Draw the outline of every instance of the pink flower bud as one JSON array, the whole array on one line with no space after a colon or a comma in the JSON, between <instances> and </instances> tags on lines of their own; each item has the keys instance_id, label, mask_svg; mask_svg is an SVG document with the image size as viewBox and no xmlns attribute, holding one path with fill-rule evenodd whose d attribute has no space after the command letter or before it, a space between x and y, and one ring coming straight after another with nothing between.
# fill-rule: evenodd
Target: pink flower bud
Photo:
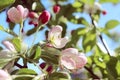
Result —
<instances>
[{"instance_id":1,"label":"pink flower bud","mask_svg":"<svg viewBox=\"0 0 120 80\"><path fill-rule=\"evenodd\" d=\"M44 62L39 65L40 67L40 68L44 69L46 67L46 63Z\"/></svg>"},{"instance_id":2,"label":"pink flower bud","mask_svg":"<svg viewBox=\"0 0 120 80\"><path fill-rule=\"evenodd\" d=\"M104 9L102 12L103 15L106 15L107 13Z\"/></svg>"},{"instance_id":3,"label":"pink flower bud","mask_svg":"<svg viewBox=\"0 0 120 80\"><path fill-rule=\"evenodd\" d=\"M51 66L47 66L49 67L45 70L49 73L51 73L53 70L53 66L49 65Z\"/></svg>"},{"instance_id":4,"label":"pink flower bud","mask_svg":"<svg viewBox=\"0 0 120 80\"><path fill-rule=\"evenodd\" d=\"M0 70L0 80L12 80L12 79L9 74L5 71L4 70Z\"/></svg>"},{"instance_id":5,"label":"pink flower bud","mask_svg":"<svg viewBox=\"0 0 120 80\"><path fill-rule=\"evenodd\" d=\"M20 23L25 20L28 15L28 11L29 12L27 8L25 8L21 5L18 5L15 9L15 7L10 8L7 13L8 17L9 18L11 22L16 23Z\"/></svg>"},{"instance_id":6,"label":"pink flower bud","mask_svg":"<svg viewBox=\"0 0 120 80\"><path fill-rule=\"evenodd\" d=\"M47 24L50 19L50 13L46 10L44 10L40 15L38 21L39 19L39 22L43 24Z\"/></svg>"},{"instance_id":7,"label":"pink flower bud","mask_svg":"<svg viewBox=\"0 0 120 80\"><path fill-rule=\"evenodd\" d=\"M31 18L38 18L38 17L37 13L33 12L29 12L29 13L28 17Z\"/></svg>"},{"instance_id":8,"label":"pink flower bud","mask_svg":"<svg viewBox=\"0 0 120 80\"><path fill-rule=\"evenodd\" d=\"M54 13L57 13L55 14L59 13L60 9L60 6L56 5L52 7L54 8L53 9Z\"/></svg>"},{"instance_id":9,"label":"pink flower bud","mask_svg":"<svg viewBox=\"0 0 120 80\"><path fill-rule=\"evenodd\" d=\"M87 58L86 57L83 53L79 53L77 49L73 48L69 48L64 50L63 49L60 61L61 65L62 65L68 69L72 70L79 69L83 67L84 67L84 66L87 62Z\"/></svg>"}]
</instances>

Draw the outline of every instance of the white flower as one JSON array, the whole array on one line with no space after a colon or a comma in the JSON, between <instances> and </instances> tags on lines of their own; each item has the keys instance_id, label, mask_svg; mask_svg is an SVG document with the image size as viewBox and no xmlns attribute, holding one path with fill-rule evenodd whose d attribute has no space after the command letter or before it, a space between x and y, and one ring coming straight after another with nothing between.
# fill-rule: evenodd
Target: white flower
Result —
<instances>
[{"instance_id":1,"label":"white flower","mask_svg":"<svg viewBox=\"0 0 120 80\"><path fill-rule=\"evenodd\" d=\"M57 25L58 26L54 26L49 32L48 35L48 39L50 42L50 44L57 48L63 48L69 40L68 41L68 37L61 38L62 33L62 29L63 30L61 26Z\"/></svg>"},{"instance_id":2,"label":"white flower","mask_svg":"<svg viewBox=\"0 0 120 80\"><path fill-rule=\"evenodd\" d=\"M67 68L68 69L72 70L79 69L83 67L84 67L84 66L87 62L87 58L86 57L83 53L79 53L77 49L73 48L69 48L64 50L63 49L62 54L60 60L60 64Z\"/></svg>"}]
</instances>

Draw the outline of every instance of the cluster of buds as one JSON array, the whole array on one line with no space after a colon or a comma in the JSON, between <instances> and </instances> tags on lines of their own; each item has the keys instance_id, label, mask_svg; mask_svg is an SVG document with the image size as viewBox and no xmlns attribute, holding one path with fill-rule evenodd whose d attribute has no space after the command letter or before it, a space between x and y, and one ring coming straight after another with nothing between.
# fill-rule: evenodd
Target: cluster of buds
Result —
<instances>
[{"instance_id":1,"label":"cluster of buds","mask_svg":"<svg viewBox=\"0 0 120 80\"><path fill-rule=\"evenodd\" d=\"M53 72L53 66L48 64L44 62L39 65L41 69L48 73L49 74Z\"/></svg>"},{"instance_id":2,"label":"cluster of buds","mask_svg":"<svg viewBox=\"0 0 120 80\"><path fill-rule=\"evenodd\" d=\"M33 24L33 25L37 26L41 24L47 24L50 19L50 13L46 10L42 11L40 15L36 14L38 13L33 12L29 12L29 10L28 9L23 7L22 5L18 5L15 9L15 7L10 8L7 13L8 16L7 21L10 22L10 21L14 23L20 23L24 21L25 19L29 17L30 19L29 24Z\"/></svg>"},{"instance_id":3,"label":"cluster of buds","mask_svg":"<svg viewBox=\"0 0 120 80\"><path fill-rule=\"evenodd\" d=\"M108 14L107 13L106 10L103 10L101 4L97 2L94 2L94 5L90 5L86 4L84 6L84 11L90 14L93 14L97 12L98 11L99 11L104 15Z\"/></svg>"}]
</instances>

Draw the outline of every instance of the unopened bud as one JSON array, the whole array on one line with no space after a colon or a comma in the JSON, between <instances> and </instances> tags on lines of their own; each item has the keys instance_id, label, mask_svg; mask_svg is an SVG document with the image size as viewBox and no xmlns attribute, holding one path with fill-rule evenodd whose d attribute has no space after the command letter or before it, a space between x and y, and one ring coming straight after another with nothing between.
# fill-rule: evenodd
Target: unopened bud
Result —
<instances>
[{"instance_id":1,"label":"unopened bud","mask_svg":"<svg viewBox=\"0 0 120 80\"><path fill-rule=\"evenodd\" d=\"M39 20L40 23L45 24L50 20L50 13L46 10L44 10L40 15L38 20Z\"/></svg>"},{"instance_id":2,"label":"unopened bud","mask_svg":"<svg viewBox=\"0 0 120 80\"><path fill-rule=\"evenodd\" d=\"M49 65L51 66L47 66L49 67L45 70L49 73L51 73L53 70L53 66Z\"/></svg>"},{"instance_id":3,"label":"unopened bud","mask_svg":"<svg viewBox=\"0 0 120 80\"><path fill-rule=\"evenodd\" d=\"M53 5L53 9L54 13L57 13L55 14L59 13L60 9L60 6L59 5L55 5L54 7Z\"/></svg>"},{"instance_id":4,"label":"unopened bud","mask_svg":"<svg viewBox=\"0 0 120 80\"><path fill-rule=\"evenodd\" d=\"M46 67L46 63L42 62L44 63L42 63L38 66L40 66L40 68L44 69Z\"/></svg>"},{"instance_id":5,"label":"unopened bud","mask_svg":"<svg viewBox=\"0 0 120 80\"><path fill-rule=\"evenodd\" d=\"M102 12L103 15L106 15L107 13L104 9Z\"/></svg>"}]
</instances>

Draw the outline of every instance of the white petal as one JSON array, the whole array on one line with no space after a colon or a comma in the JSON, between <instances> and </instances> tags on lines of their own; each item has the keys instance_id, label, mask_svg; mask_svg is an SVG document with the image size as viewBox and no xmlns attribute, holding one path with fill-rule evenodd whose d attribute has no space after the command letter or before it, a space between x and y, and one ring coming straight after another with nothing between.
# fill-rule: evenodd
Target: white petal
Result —
<instances>
[{"instance_id":1,"label":"white petal","mask_svg":"<svg viewBox=\"0 0 120 80\"><path fill-rule=\"evenodd\" d=\"M48 40L51 40L51 38L56 37L61 37L62 27L58 25L54 27L49 31L48 36Z\"/></svg>"},{"instance_id":2,"label":"white petal","mask_svg":"<svg viewBox=\"0 0 120 80\"><path fill-rule=\"evenodd\" d=\"M62 65L68 69L75 69L76 65L75 67L75 61L73 59L66 56L63 56L61 59L61 65Z\"/></svg>"},{"instance_id":3,"label":"white petal","mask_svg":"<svg viewBox=\"0 0 120 80\"><path fill-rule=\"evenodd\" d=\"M54 40L54 42L53 46L57 48L63 48L69 40L68 39L67 37L63 38Z\"/></svg>"},{"instance_id":4,"label":"white petal","mask_svg":"<svg viewBox=\"0 0 120 80\"><path fill-rule=\"evenodd\" d=\"M78 50L74 48L68 48L64 50L63 49L62 54L78 54Z\"/></svg>"},{"instance_id":5,"label":"white petal","mask_svg":"<svg viewBox=\"0 0 120 80\"><path fill-rule=\"evenodd\" d=\"M2 41L2 43L5 47L11 51L16 51L13 44L8 41Z\"/></svg>"}]
</instances>

